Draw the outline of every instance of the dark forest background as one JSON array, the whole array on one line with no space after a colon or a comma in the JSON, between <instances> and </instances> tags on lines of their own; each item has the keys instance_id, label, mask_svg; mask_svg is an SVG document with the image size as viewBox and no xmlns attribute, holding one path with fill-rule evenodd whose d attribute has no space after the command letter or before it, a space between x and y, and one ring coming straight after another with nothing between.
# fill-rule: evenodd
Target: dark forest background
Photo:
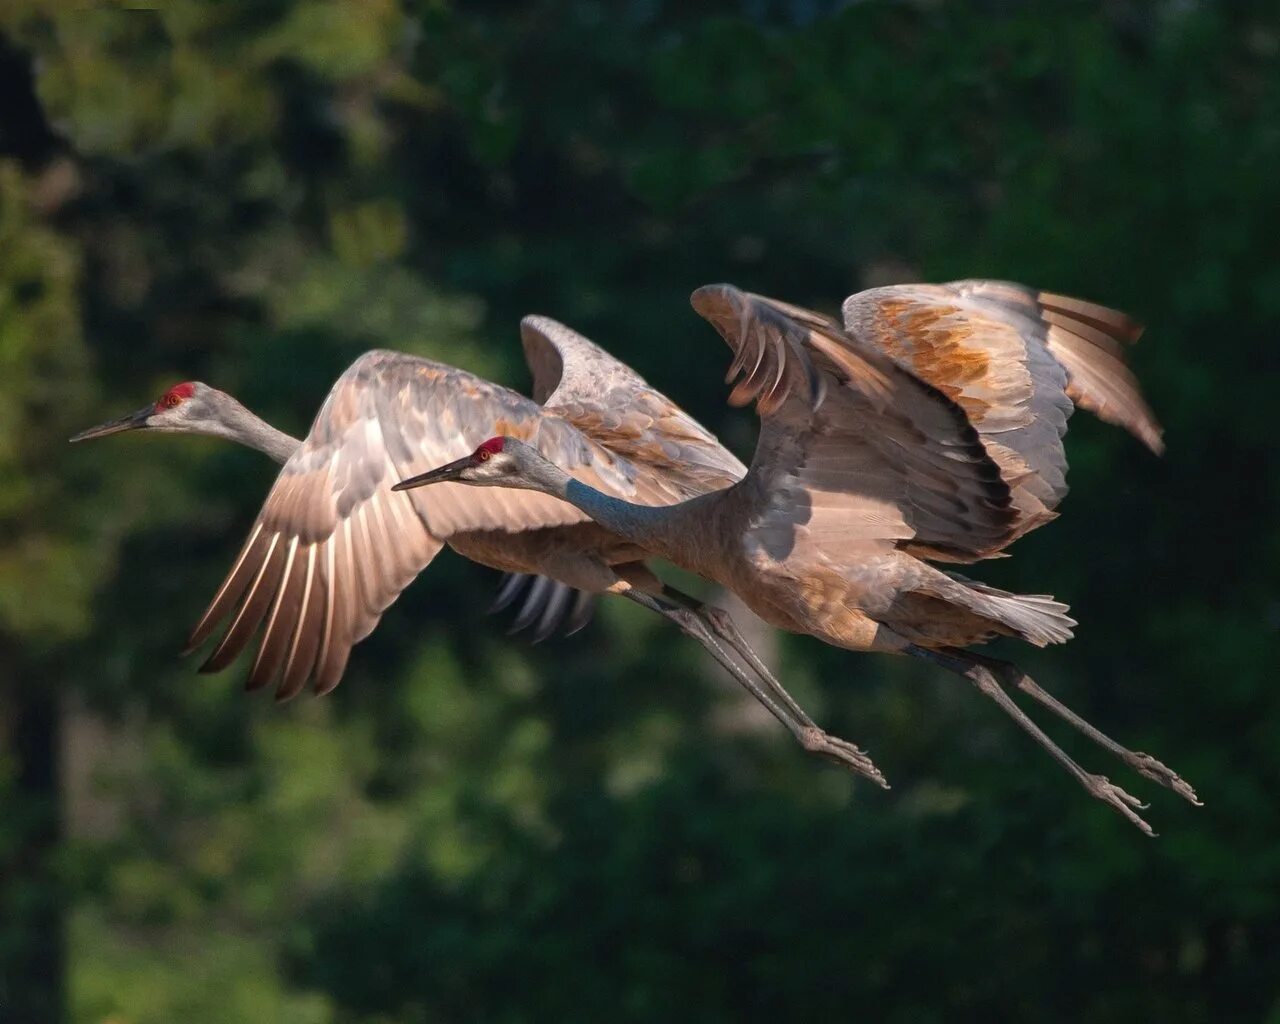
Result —
<instances>
[{"instance_id":1,"label":"dark forest background","mask_svg":"<svg viewBox=\"0 0 1280 1024\"><path fill-rule=\"evenodd\" d=\"M1275 421L1280 305L1280 12L1273 3L1148 0L1038 4L797 0L466 3L443 0L174 0L143 11L114 3L7 0L0 21L0 1020L138 1023L522 1021L1280 1021L1280 533ZM202 678L176 652L236 550L276 471L261 455L196 438L130 436L69 448L69 433L140 406L180 379L204 379L299 436L340 370L374 345L427 355L526 388L515 325L528 311L556 316L607 346L747 454L755 418L725 407L726 349L686 305L692 288L719 279L824 310L871 283L1005 277L1125 308L1150 324L1134 360L1168 436L1163 460L1081 413L1069 438L1073 490L1061 519L979 573L993 583L1066 599L1082 625L1069 647L1014 654L1046 685L1107 731L1179 768L1207 801L1196 810L1055 730L1086 763L1152 799L1153 841L1085 794L987 701L940 672L786 636L776 649L783 676L826 726L869 747L895 787L885 794L805 757L659 619L606 600L587 632L532 648L484 613L498 576L446 553L393 607L332 696L281 705L241 694L238 673Z\"/></svg>"}]
</instances>

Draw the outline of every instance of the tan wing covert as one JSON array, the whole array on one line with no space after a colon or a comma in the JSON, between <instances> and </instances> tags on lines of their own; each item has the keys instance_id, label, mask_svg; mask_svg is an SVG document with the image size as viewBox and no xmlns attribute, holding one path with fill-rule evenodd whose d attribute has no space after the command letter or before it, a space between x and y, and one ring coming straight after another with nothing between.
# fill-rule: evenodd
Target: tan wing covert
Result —
<instances>
[{"instance_id":1,"label":"tan wing covert","mask_svg":"<svg viewBox=\"0 0 1280 1024\"><path fill-rule=\"evenodd\" d=\"M534 394L549 410L565 418L608 449L633 461L639 474L653 479L654 485L670 491L670 503L729 486L746 475L746 468L711 433L632 369L577 332L546 316L526 316L521 323L522 342L534 379Z\"/></svg>"}]
</instances>

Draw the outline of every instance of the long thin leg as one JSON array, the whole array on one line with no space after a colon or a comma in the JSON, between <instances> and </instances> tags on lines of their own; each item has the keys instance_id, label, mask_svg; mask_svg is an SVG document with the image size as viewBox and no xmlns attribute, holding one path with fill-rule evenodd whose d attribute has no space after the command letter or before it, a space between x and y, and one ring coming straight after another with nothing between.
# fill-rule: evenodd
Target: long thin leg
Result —
<instances>
[{"instance_id":1,"label":"long thin leg","mask_svg":"<svg viewBox=\"0 0 1280 1024\"><path fill-rule=\"evenodd\" d=\"M665 584L662 594L698 615L718 638L726 642L747 664L758 675L778 701L788 708L797 719L807 725L813 725L812 720L769 669L743 636L729 613L723 609L703 602Z\"/></svg>"},{"instance_id":2,"label":"long thin leg","mask_svg":"<svg viewBox=\"0 0 1280 1024\"><path fill-rule=\"evenodd\" d=\"M1140 774L1172 790L1196 806L1203 806L1192 786L1171 769L1149 754L1131 751L1106 735L1043 689L1029 676L1015 665L975 654L970 656L987 666L1026 693L1102 747L1115 755Z\"/></svg>"},{"instance_id":3,"label":"long thin leg","mask_svg":"<svg viewBox=\"0 0 1280 1024\"><path fill-rule=\"evenodd\" d=\"M865 753L854 745L824 732L801 711L798 717L728 655L719 644L702 618L691 609L631 587L615 591L675 623L682 631L696 640L746 689L758 700L790 731L806 750L845 766L886 788L888 784L879 770Z\"/></svg>"},{"instance_id":4,"label":"long thin leg","mask_svg":"<svg viewBox=\"0 0 1280 1024\"><path fill-rule=\"evenodd\" d=\"M1106 777L1088 773L1049 738L1013 701L1000 685L990 669L977 661L965 651L937 651L913 646L906 647L907 653L923 658L967 678L984 694L992 699L1030 735L1038 741L1091 795L1113 807L1149 836L1156 836L1149 824L1136 813L1135 808L1146 808L1139 800L1113 784Z\"/></svg>"}]
</instances>

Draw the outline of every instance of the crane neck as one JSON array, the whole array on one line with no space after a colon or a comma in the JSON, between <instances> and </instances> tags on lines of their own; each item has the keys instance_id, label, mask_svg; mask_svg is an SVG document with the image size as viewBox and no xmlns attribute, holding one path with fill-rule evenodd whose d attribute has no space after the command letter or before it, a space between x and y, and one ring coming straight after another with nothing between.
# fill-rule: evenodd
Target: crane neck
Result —
<instances>
[{"instance_id":1,"label":"crane neck","mask_svg":"<svg viewBox=\"0 0 1280 1024\"><path fill-rule=\"evenodd\" d=\"M230 395L222 393L217 419L205 424L201 432L231 440L262 452L279 464L285 463L300 445L300 441L277 429L253 413Z\"/></svg>"},{"instance_id":2,"label":"crane neck","mask_svg":"<svg viewBox=\"0 0 1280 1024\"><path fill-rule=\"evenodd\" d=\"M658 555L666 557L683 557L682 547L673 540L679 532L675 522L682 504L673 506L652 506L636 504L608 494L570 476L552 463L540 460L537 468L528 476L528 485L561 498L573 505L607 530Z\"/></svg>"}]
</instances>

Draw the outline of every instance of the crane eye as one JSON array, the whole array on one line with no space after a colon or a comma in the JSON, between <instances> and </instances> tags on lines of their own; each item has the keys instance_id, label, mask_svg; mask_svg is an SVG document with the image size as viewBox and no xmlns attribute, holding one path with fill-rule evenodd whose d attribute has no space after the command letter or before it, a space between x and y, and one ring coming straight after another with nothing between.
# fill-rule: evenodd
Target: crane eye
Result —
<instances>
[{"instance_id":1,"label":"crane eye","mask_svg":"<svg viewBox=\"0 0 1280 1024\"><path fill-rule=\"evenodd\" d=\"M177 406L182 400L178 395L170 393L165 399L165 403L166 407L171 408Z\"/></svg>"},{"instance_id":2,"label":"crane eye","mask_svg":"<svg viewBox=\"0 0 1280 1024\"><path fill-rule=\"evenodd\" d=\"M486 449L481 449L477 454L478 461L483 462L488 461L491 453Z\"/></svg>"}]
</instances>

